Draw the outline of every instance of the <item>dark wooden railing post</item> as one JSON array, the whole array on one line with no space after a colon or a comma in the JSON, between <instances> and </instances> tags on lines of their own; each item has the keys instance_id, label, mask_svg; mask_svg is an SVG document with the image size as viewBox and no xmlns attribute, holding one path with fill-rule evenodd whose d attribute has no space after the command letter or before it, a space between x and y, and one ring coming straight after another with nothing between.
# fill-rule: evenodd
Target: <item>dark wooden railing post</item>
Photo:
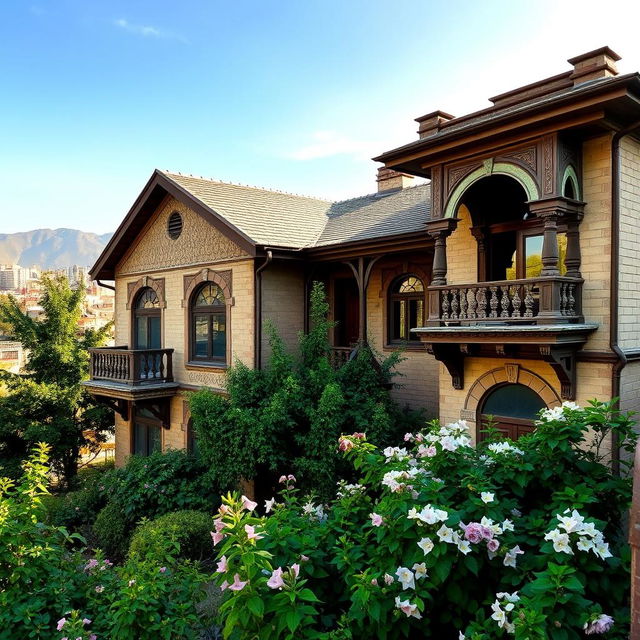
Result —
<instances>
[{"instance_id":1,"label":"dark wooden railing post","mask_svg":"<svg viewBox=\"0 0 640 640\"><path fill-rule=\"evenodd\" d=\"M581 255L579 233L579 225L583 217L582 212L578 212L567 219L567 229L566 233L567 241L565 260L566 271L566 275L572 277L581 278L580 270L581 266Z\"/></svg>"},{"instance_id":2,"label":"dark wooden railing post","mask_svg":"<svg viewBox=\"0 0 640 640\"><path fill-rule=\"evenodd\" d=\"M432 220L427 225L427 232L435 241L431 284L436 286L447 284L447 269L446 246L446 240L456 228L458 222L458 218L441 218Z\"/></svg>"}]
</instances>

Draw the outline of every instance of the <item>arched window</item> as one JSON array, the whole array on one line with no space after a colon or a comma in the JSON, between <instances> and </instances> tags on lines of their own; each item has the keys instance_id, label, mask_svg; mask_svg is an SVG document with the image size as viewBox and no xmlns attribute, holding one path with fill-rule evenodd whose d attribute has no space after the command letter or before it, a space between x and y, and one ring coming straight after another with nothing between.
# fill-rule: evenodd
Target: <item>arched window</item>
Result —
<instances>
[{"instance_id":1,"label":"arched window","mask_svg":"<svg viewBox=\"0 0 640 640\"><path fill-rule=\"evenodd\" d=\"M192 361L198 362L222 364L226 364L227 338L227 326L225 296L220 286L212 282L205 282L195 290L191 300L190 311L191 336L190 357Z\"/></svg>"},{"instance_id":2,"label":"arched window","mask_svg":"<svg viewBox=\"0 0 640 640\"><path fill-rule=\"evenodd\" d=\"M492 388L480 403L478 421L482 429L490 423L505 436L515 440L521 436L532 431L540 410L548 407L538 394L529 387L521 384L507 384ZM478 439L483 439L481 431Z\"/></svg>"},{"instance_id":3,"label":"arched window","mask_svg":"<svg viewBox=\"0 0 640 640\"><path fill-rule=\"evenodd\" d=\"M406 274L394 280L391 286L389 296L389 307L388 316L389 320L388 339L390 343L410 341L417 342L418 338L410 330L424 325L425 292L422 280L414 275Z\"/></svg>"},{"instance_id":4,"label":"arched window","mask_svg":"<svg viewBox=\"0 0 640 640\"><path fill-rule=\"evenodd\" d=\"M134 305L134 328L133 335L134 349L161 349L161 311L160 304L157 293L151 287L145 287L139 292Z\"/></svg>"}]
</instances>

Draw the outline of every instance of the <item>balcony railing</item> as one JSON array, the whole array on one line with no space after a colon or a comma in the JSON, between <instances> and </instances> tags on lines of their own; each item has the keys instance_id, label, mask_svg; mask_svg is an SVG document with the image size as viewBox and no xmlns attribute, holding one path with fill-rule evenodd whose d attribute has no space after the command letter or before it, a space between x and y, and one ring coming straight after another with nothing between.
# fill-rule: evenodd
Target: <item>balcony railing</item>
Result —
<instances>
[{"instance_id":1,"label":"balcony railing","mask_svg":"<svg viewBox=\"0 0 640 640\"><path fill-rule=\"evenodd\" d=\"M428 325L433 326L468 325L492 323L513 324L539 324L574 323L582 321L581 302L583 279L564 276L552 276L525 279L461 284L438 285L429 287L429 310Z\"/></svg>"},{"instance_id":2,"label":"balcony railing","mask_svg":"<svg viewBox=\"0 0 640 640\"><path fill-rule=\"evenodd\" d=\"M119 383L127 385L140 385L173 382L172 359L173 349L129 349L125 346L115 346L117 347L98 348L90 349L90 370L91 380L101 380Z\"/></svg>"},{"instance_id":3,"label":"balcony railing","mask_svg":"<svg viewBox=\"0 0 640 640\"><path fill-rule=\"evenodd\" d=\"M338 369L345 365L353 356L354 354L355 347L332 347L330 355L330 363L334 369Z\"/></svg>"}]
</instances>

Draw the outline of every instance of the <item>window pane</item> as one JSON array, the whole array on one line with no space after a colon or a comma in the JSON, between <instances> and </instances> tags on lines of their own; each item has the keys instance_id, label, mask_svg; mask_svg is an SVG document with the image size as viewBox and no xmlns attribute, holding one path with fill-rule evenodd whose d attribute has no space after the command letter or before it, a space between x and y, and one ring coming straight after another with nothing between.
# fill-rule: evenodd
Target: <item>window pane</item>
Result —
<instances>
[{"instance_id":1,"label":"window pane","mask_svg":"<svg viewBox=\"0 0 640 640\"><path fill-rule=\"evenodd\" d=\"M153 452L161 449L161 432L160 427L157 427L149 425L147 428L148 430L148 450L149 454Z\"/></svg>"},{"instance_id":2,"label":"window pane","mask_svg":"<svg viewBox=\"0 0 640 640\"><path fill-rule=\"evenodd\" d=\"M212 341L213 351L212 356L216 358L220 358L224 359L226 356L226 335L225 314L214 314L212 317Z\"/></svg>"},{"instance_id":3,"label":"window pane","mask_svg":"<svg viewBox=\"0 0 640 640\"><path fill-rule=\"evenodd\" d=\"M406 331L406 308L407 304L405 300L398 301L399 307L398 337L402 340L407 340Z\"/></svg>"},{"instance_id":4,"label":"window pane","mask_svg":"<svg viewBox=\"0 0 640 640\"><path fill-rule=\"evenodd\" d=\"M546 405L540 397L531 389L520 384L509 384L498 388L494 391L486 398L482 411L482 414L533 420L536 419L539 410L546 408Z\"/></svg>"},{"instance_id":5,"label":"window pane","mask_svg":"<svg viewBox=\"0 0 640 640\"><path fill-rule=\"evenodd\" d=\"M220 287L214 284L206 284L199 292L195 301L195 306L199 307L204 306L219 306L225 304L225 300L224 295Z\"/></svg>"},{"instance_id":6,"label":"window pane","mask_svg":"<svg viewBox=\"0 0 640 640\"><path fill-rule=\"evenodd\" d=\"M153 317L149 317L149 341L148 348L153 349L161 349L161 324L160 317Z\"/></svg>"},{"instance_id":7,"label":"window pane","mask_svg":"<svg viewBox=\"0 0 640 640\"><path fill-rule=\"evenodd\" d=\"M160 308L159 300L157 294L153 289L149 288L145 288L141 293L138 298L136 302L136 309L149 309Z\"/></svg>"},{"instance_id":8,"label":"window pane","mask_svg":"<svg viewBox=\"0 0 640 640\"><path fill-rule=\"evenodd\" d=\"M541 261L543 238L542 234L537 236L529 236L525 238L525 278L531 278L538 277L542 270L542 259Z\"/></svg>"},{"instance_id":9,"label":"window pane","mask_svg":"<svg viewBox=\"0 0 640 640\"><path fill-rule=\"evenodd\" d=\"M401 324L401 309L402 301L393 301L392 306L392 331L391 340L400 340Z\"/></svg>"},{"instance_id":10,"label":"window pane","mask_svg":"<svg viewBox=\"0 0 640 640\"><path fill-rule=\"evenodd\" d=\"M149 348L148 340L149 342L147 317L138 317L134 320L136 320L135 347L139 349L144 349Z\"/></svg>"},{"instance_id":11,"label":"window pane","mask_svg":"<svg viewBox=\"0 0 640 640\"><path fill-rule=\"evenodd\" d=\"M409 324L408 329L411 329L423 326L423 300L419 299L408 300L409 308ZM409 332L407 339L411 340L417 338L415 335Z\"/></svg>"},{"instance_id":12,"label":"window pane","mask_svg":"<svg viewBox=\"0 0 640 640\"><path fill-rule=\"evenodd\" d=\"M195 333L194 356L206 358L208 355L209 320L208 316L195 316Z\"/></svg>"},{"instance_id":13,"label":"window pane","mask_svg":"<svg viewBox=\"0 0 640 640\"><path fill-rule=\"evenodd\" d=\"M397 289L397 293L406 293L423 292L424 290L423 284L421 280L414 276L410 276L400 282Z\"/></svg>"},{"instance_id":14,"label":"window pane","mask_svg":"<svg viewBox=\"0 0 640 640\"><path fill-rule=\"evenodd\" d=\"M134 423L134 448L133 453L139 455L147 455L146 429L146 425L137 423Z\"/></svg>"},{"instance_id":15,"label":"window pane","mask_svg":"<svg viewBox=\"0 0 640 640\"><path fill-rule=\"evenodd\" d=\"M565 261L567 245L567 237L565 233L559 233L557 237L558 238L559 254L559 261L558 266L561 275L565 275L567 270L566 268Z\"/></svg>"}]
</instances>

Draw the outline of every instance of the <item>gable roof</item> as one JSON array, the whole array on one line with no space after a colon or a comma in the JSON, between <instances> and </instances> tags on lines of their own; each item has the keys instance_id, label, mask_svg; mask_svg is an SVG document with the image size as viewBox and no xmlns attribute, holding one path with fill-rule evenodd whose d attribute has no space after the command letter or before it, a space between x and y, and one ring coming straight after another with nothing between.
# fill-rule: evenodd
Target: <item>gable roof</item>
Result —
<instances>
[{"instance_id":1,"label":"gable roof","mask_svg":"<svg viewBox=\"0 0 640 640\"><path fill-rule=\"evenodd\" d=\"M392 192L364 196L340 202L336 202L246 186L225 183L209 179L156 170L129 212L90 271L93 279L113 279L116 265L166 195L171 195L202 216L251 255L256 255L256 247L265 246L296 250L417 232L424 233L430 210L429 185L422 185Z\"/></svg>"}]
</instances>

